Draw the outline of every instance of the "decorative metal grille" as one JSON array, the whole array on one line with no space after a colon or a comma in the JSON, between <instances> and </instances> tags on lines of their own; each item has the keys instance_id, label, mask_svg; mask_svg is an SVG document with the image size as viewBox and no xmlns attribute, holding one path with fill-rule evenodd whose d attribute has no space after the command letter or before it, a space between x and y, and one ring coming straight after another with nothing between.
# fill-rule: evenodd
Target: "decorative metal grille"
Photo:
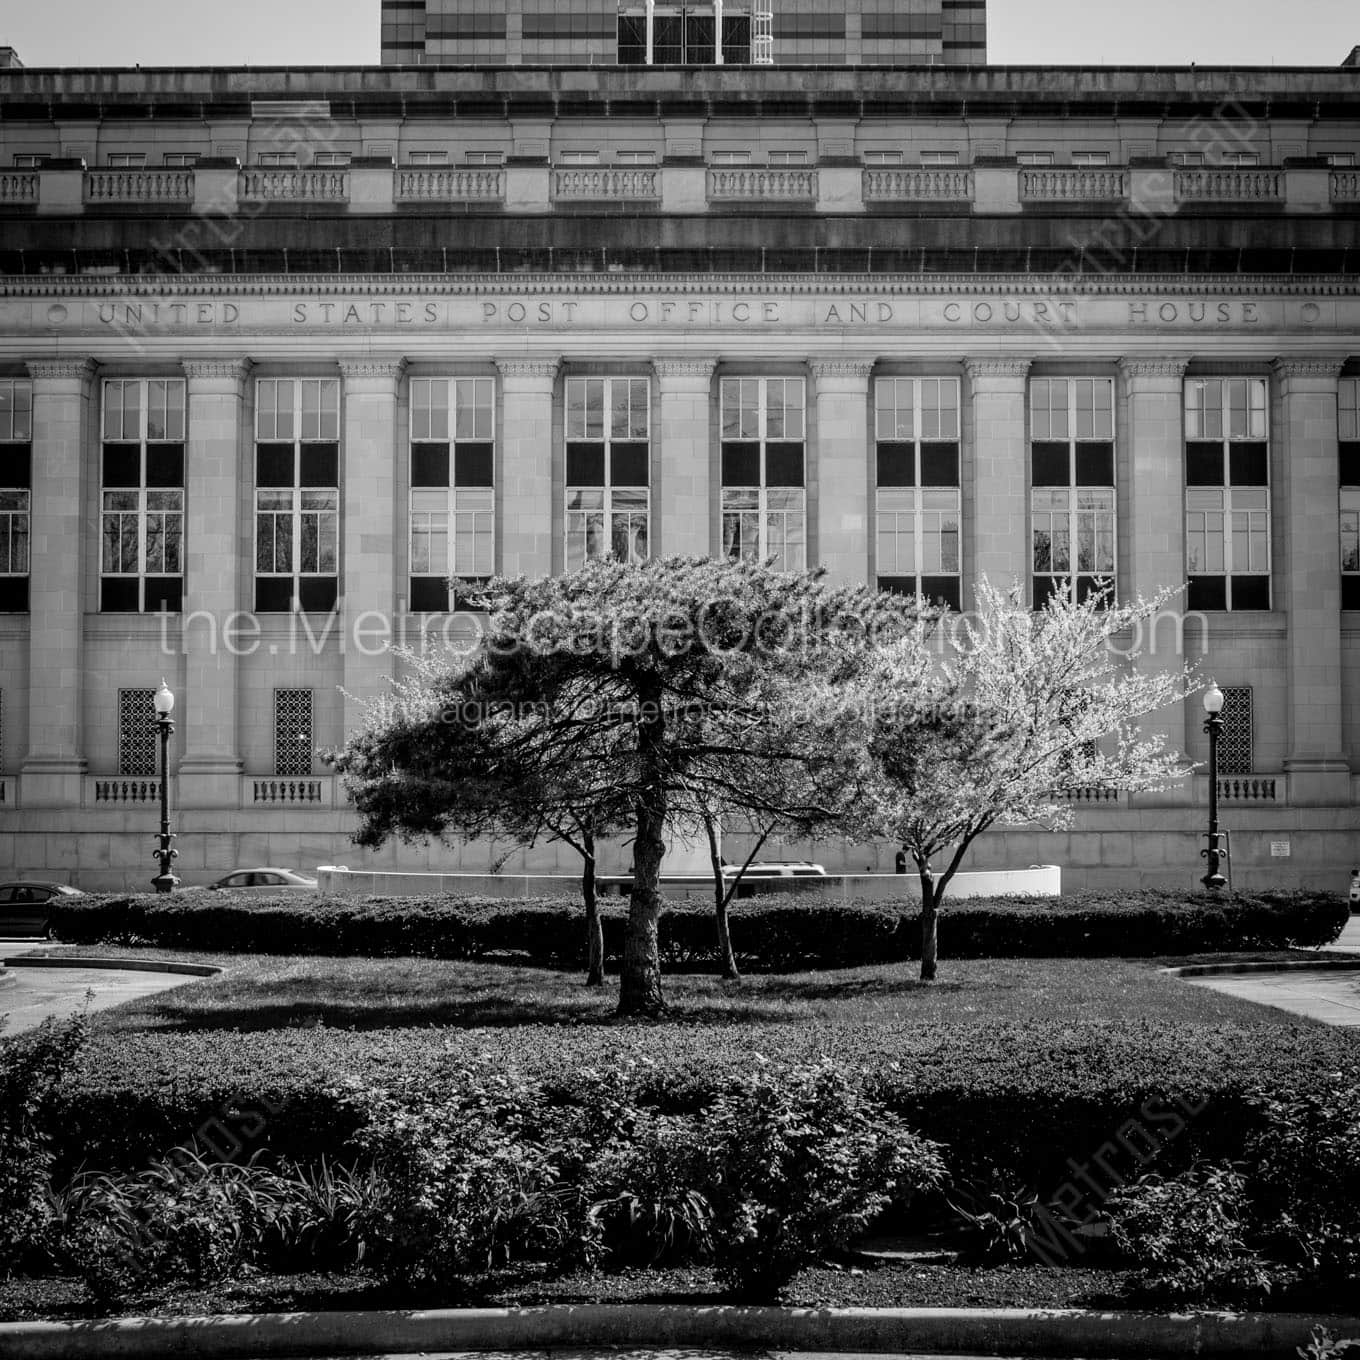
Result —
<instances>
[{"instance_id":1,"label":"decorative metal grille","mask_svg":"<svg viewBox=\"0 0 1360 1360\"><path fill-rule=\"evenodd\" d=\"M157 729L154 705L154 691L150 689L121 689L119 693L119 775L133 777L152 777L156 776L157 742Z\"/></svg>"},{"instance_id":2,"label":"decorative metal grille","mask_svg":"<svg viewBox=\"0 0 1360 1360\"><path fill-rule=\"evenodd\" d=\"M313 748L313 692L308 689L275 689L275 775L283 777L309 776L312 770Z\"/></svg>"},{"instance_id":3,"label":"decorative metal grille","mask_svg":"<svg viewBox=\"0 0 1360 1360\"><path fill-rule=\"evenodd\" d=\"M1236 687L1223 687L1224 703L1222 713L1223 725L1218 748L1218 769L1220 774L1249 774L1253 772L1253 715L1252 688L1248 686Z\"/></svg>"}]
</instances>

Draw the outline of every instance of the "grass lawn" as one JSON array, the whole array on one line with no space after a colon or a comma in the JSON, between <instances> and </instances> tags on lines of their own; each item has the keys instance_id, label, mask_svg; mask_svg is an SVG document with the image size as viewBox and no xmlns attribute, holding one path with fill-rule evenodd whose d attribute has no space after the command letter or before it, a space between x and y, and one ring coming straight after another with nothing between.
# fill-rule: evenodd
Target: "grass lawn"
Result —
<instances>
[{"instance_id":1,"label":"grass lawn","mask_svg":"<svg viewBox=\"0 0 1360 1360\"><path fill-rule=\"evenodd\" d=\"M1151 961L1042 959L944 961L938 982L922 985L914 962L829 972L750 976L734 983L703 974L673 974L664 982L671 1013L665 1023L689 1026L762 1024L895 1026L937 1023L1013 1023L1042 1025L1143 1020L1200 1025L1222 1024L1271 1025L1309 1023L1262 1006L1185 984ZM516 966L427 960L210 955L102 947L69 952L110 957L168 958L221 964L226 973L98 1014L98 1028L130 1031L269 1030L322 1025L337 1029L398 1029L408 1027L498 1028L525 1025L636 1025L613 1016L618 979L609 977L603 990L587 989L576 974Z\"/></svg>"},{"instance_id":2,"label":"grass lawn","mask_svg":"<svg viewBox=\"0 0 1360 1360\"><path fill-rule=\"evenodd\" d=\"M202 1108L223 1109L257 1089L286 1091L305 1078L296 1120L305 1131L309 1086L352 1071L376 1082L415 1069L422 1080L485 1049L522 1068L546 1053L550 1069L592 1064L613 1047L707 1073L719 1057L732 1067L734 1050L829 1052L885 1072L900 1059L927 1089L943 1091L945 1124L954 1105L967 1112L973 1084L992 1084L1008 1112L1060 1110L1045 1136L1095 1150L1105 1136L1101 1110L1084 1112L1083 1100L1120 1100L1123 1087L1165 1081L1196 1091L1199 1078L1259 1046L1292 1060L1300 1047L1331 1052L1350 1036L1283 1012L1186 984L1151 960L1023 959L942 961L940 981L922 985L916 963L784 975L756 974L734 983L692 972L666 976L669 1015L657 1023L616 1018L617 977L600 990L586 989L579 975L512 965L447 961L212 954L133 948L56 946L35 953L215 963L227 971L96 1015L81 1089L128 1089L138 1101L165 1102L167 1127L194 1127ZM270 1277L254 1271L210 1289L171 1287L137 1299L127 1311L149 1314L634 1301L707 1304L724 1301L710 1269L689 1268L549 1277L530 1269L455 1283L438 1296L387 1286L368 1272ZM951 1251L914 1252L906 1259L851 1257L800 1272L783 1299L800 1306L1118 1307L1125 1273L1078 1262L1059 1268L1018 1266L984 1269L959 1264ZM0 1285L0 1319L95 1315L78 1282L71 1279L16 1280ZM1042 1101L1027 1104L1026 1080L1042 1081ZM1095 1120L1095 1131L1071 1133L1070 1120ZM965 1059L976 1049L981 1061L975 1073Z\"/></svg>"}]
</instances>

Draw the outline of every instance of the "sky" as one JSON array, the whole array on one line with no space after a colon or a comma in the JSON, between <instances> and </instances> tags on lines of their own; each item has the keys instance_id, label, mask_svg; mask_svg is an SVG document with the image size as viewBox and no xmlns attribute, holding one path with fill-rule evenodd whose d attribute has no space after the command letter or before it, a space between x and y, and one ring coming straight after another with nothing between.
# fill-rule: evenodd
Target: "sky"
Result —
<instances>
[{"instance_id":1,"label":"sky","mask_svg":"<svg viewBox=\"0 0 1360 1360\"><path fill-rule=\"evenodd\" d=\"M0 21L0 45L13 46L26 66L362 65L379 63L379 0L103 0L10 0ZM1360 4L1352 0L1118 0L989 0L989 59L997 65L1338 65L1360 40ZM780 0L773 0L777 34Z\"/></svg>"}]
</instances>

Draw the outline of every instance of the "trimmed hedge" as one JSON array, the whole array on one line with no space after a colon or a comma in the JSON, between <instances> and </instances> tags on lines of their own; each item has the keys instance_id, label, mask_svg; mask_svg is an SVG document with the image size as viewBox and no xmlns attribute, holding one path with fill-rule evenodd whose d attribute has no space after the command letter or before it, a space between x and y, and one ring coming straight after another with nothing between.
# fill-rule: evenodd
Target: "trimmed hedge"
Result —
<instances>
[{"instance_id":1,"label":"trimmed hedge","mask_svg":"<svg viewBox=\"0 0 1360 1360\"><path fill-rule=\"evenodd\" d=\"M340 1089L348 1076L389 1088L412 1082L430 1091L489 1059L498 1068L543 1083L551 1103L579 1100L582 1072L632 1064L640 1074L642 1102L666 1112L705 1109L726 1081L763 1063L816 1063L825 1057L871 1090L922 1134L947 1145L949 1166L965 1171L991 1164L1009 1168L1030 1184L1052 1186L1099 1155L1128 1174L1135 1163L1126 1149L1168 1137L1168 1109L1182 1111L1185 1127L1167 1142L1156 1167L1174 1172L1200 1158L1237 1158L1262 1119L1250 1092L1322 1091L1338 1080L1360 1083L1360 1031L1289 1026L1188 1026L1148 1022L1039 1028L1015 1023L791 1026L768 1023L733 1028L584 1025L485 1029L97 1032L57 1092L50 1133L64 1166L129 1167L194 1138L212 1156L237 1158L262 1148L306 1161L343 1156L360 1117Z\"/></svg>"},{"instance_id":2,"label":"trimmed hedge","mask_svg":"<svg viewBox=\"0 0 1360 1360\"><path fill-rule=\"evenodd\" d=\"M67 944L120 943L216 952L385 957L407 956L467 960L506 956L549 967L574 967L583 964L582 907L557 899L511 901L445 897L268 899L224 893L118 896L57 901L52 919L56 937ZM1245 894L1209 899L1166 890L1035 899L975 899L946 906L940 929L941 956L954 959L1005 957L1154 957L1206 952L1321 946L1338 938L1349 916L1348 902L1336 895L1309 892ZM919 912L909 904L856 901L844 904L810 901L802 895L753 898L732 905L732 932L737 956L746 969L782 971L859 966L920 958ZM668 909L659 925L662 959L669 968L707 966L715 949L712 908L687 902ZM622 905L602 906L606 959L621 958L626 915Z\"/></svg>"}]
</instances>

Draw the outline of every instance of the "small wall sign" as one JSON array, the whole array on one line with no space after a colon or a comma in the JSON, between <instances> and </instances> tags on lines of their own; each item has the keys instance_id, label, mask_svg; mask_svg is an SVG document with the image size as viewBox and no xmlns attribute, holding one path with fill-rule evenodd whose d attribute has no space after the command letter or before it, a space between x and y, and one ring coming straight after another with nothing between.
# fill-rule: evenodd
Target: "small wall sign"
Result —
<instances>
[{"instance_id":1,"label":"small wall sign","mask_svg":"<svg viewBox=\"0 0 1360 1360\"><path fill-rule=\"evenodd\" d=\"M1288 841L1278 841L1270 843L1270 852L1272 857L1281 858L1287 858L1291 856L1291 843Z\"/></svg>"}]
</instances>

